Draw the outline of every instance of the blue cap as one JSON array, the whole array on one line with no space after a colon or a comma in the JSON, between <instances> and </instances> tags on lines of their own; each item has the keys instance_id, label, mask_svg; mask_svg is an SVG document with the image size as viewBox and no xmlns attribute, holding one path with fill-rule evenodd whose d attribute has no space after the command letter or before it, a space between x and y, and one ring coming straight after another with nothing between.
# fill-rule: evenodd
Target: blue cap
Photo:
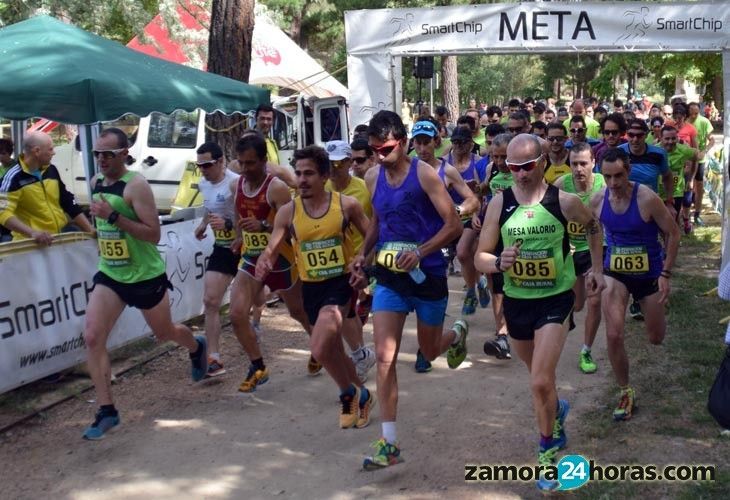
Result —
<instances>
[{"instance_id":1,"label":"blue cap","mask_svg":"<svg viewBox=\"0 0 730 500\"><path fill-rule=\"evenodd\" d=\"M427 135L433 138L438 135L438 131L434 124L429 121L423 120L415 123L412 130L412 137L419 135Z\"/></svg>"}]
</instances>

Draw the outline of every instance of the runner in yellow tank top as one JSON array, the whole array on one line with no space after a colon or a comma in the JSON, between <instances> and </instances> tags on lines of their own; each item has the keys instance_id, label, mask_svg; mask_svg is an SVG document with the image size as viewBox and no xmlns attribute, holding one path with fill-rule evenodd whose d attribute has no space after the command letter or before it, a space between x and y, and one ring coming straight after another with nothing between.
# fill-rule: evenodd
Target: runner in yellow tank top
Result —
<instances>
[{"instance_id":1,"label":"runner in yellow tank top","mask_svg":"<svg viewBox=\"0 0 730 500\"><path fill-rule=\"evenodd\" d=\"M351 224L365 235L369 223L360 205L354 198L336 193L327 193L324 188L331 162L323 148L312 146L294 152L295 169L300 195L277 211L272 233L267 247L259 257L256 266L256 279L264 280L274 267L281 245L291 236L295 251L302 288L304 308L313 327L310 339L310 348L313 356L323 365L340 389L341 412L339 424L341 428L368 426L370 410L376 400L358 378L352 360L346 355L342 344L341 335L344 329L357 328L358 319L354 313L356 293L350 284L349 265L352 255L352 244L348 235L348 228Z\"/></svg>"}]
</instances>

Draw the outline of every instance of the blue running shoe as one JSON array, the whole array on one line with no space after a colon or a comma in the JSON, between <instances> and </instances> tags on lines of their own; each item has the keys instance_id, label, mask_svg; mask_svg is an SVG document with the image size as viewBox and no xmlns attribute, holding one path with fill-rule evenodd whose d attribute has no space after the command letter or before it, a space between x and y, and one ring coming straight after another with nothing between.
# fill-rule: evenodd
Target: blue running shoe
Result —
<instances>
[{"instance_id":1,"label":"blue running shoe","mask_svg":"<svg viewBox=\"0 0 730 500\"><path fill-rule=\"evenodd\" d=\"M191 360L192 367L191 372L192 378L195 383L202 380L206 377L208 370L207 345L205 337L201 336L194 336L195 339L199 346L195 353L190 353L189 356Z\"/></svg>"},{"instance_id":2,"label":"blue running shoe","mask_svg":"<svg viewBox=\"0 0 730 500\"><path fill-rule=\"evenodd\" d=\"M541 447L538 447L538 465L545 466L556 466L557 462L557 452L559 451L557 446L554 445L549 448L545 449ZM549 493L555 491L560 485L559 481L552 479L548 479L543 470L540 474L536 483L537 489L544 493Z\"/></svg>"},{"instance_id":3,"label":"blue running shoe","mask_svg":"<svg viewBox=\"0 0 730 500\"><path fill-rule=\"evenodd\" d=\"M120 424L120 419L118 413L114 415L106 413L99 409L96 414L94 422L84 431L83 438L89 440L98 440L103 439L104 435L110 430Z\"/></svg>"},{"instance_id":4,"label":"blue running shoe","mask_svg":"<svg viewBox=\"0 0 730 500\"><path fill-rule=\"evenodd\" d=\"M432 366L430 362L424 356L419 349L417 353L417 358L415 364L415 368L416 372L421 373L426 373L432 371Z\"/></svg>"},{"instance_id":5,"label":"blue running shoe","mask_svg":"<svg viewBox=\"0 0 730 500\"><path fill-rule=\"evenodd\" d=\"M558 402L558 409L553 429L553 445L557 446L558 450L564 449L567 445L567 436L565 432L565 421L570 409L570 406L567 400L560 399Z\"/></svg>"},{"instance_id":6,"label":"blue running shoe","mask_svg":"<svg viewBox=\"0 0 730 500\"><path fill-rule=\"evenodd\" d=\"M473 288L468 290L464 299L462 307L462 316L466 316L475 314L478 301L476 294Z\"/></svg>"},{"instance_id":7,"label":"blue running shoe","mask_svg":"<svg viewBox=\"0 0 730 500\"><path fill-rule=\"evenodd\" d=\"M490 303L491 299L488 287L488 282L486 276L481 275L478 281L477 285L477 289L480 307L483 308L487 308Z\"/></svg>"}]
</instances>

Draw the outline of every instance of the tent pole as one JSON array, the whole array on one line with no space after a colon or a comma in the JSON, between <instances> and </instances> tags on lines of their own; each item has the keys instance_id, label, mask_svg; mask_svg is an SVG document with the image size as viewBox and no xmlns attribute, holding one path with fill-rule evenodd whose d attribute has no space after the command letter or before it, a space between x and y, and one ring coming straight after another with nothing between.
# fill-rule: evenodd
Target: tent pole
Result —
<instances>
[{"instance_id":1,"label":"tent pole","mask_svg":"<svg viewBox=\"0 0 730 500\"><path fill-rule=\"evenodd\" d=\"M97 172L96 165L92 154L93 144L98 136L98 126L95 124L86 124L82 125L79 125L79 132L80 146L86 181L87 192L89 203L91 202L91 197L92 191L91 180Z\"/></svg>"},{"instance_id":2,"label":"tent pole","mask_svg":"<svg viewBox=\"0 0 730 500\"><path fill-rule=\"evenodd\" d=\"M14 144L14 148L15 158L22 152L23 144L23 139L25 132L27 128L27 120L13 120L11 123L11 138Z\"/></svg>"},{"instance_id":3,"label":"tent pole","mask_svg":"<svg viewBox=\"0 0 730 500\"><path fill-rule=\"evenodd\" d=\"M726 49L722 51L723 90L724 92L723 125L723 150L721 162L723 181L723 202L721 206L722 212L722 252L721 269L730 263L730 236L728 233L728 209L730 206L730 180L728 176L728 166L730 163L730 114L728 113L730 110L730 50Z\"/></svg>"}]
</instances>

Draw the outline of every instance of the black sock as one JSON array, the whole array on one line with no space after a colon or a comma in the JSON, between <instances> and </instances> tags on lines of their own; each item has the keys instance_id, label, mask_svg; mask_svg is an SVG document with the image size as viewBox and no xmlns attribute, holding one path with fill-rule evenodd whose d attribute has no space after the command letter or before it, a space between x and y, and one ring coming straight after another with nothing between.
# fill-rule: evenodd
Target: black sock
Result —
<instances>
[{"instance_id":1,"label":"black sock","mask_svg":"<svg viewBox=\"0 0 730 500\"><path fill-rule=\"evenodd\" d=\"M118 413L113 403L109 405L100 405L100 409L102 413L109 415L115 415Z\"/></svg>"},{"instance_id":2,"label":"black sock","mask_svg":"<svg viewBox=\"0 0 730 500\"><path fill-rule=\"evenodd\" d=\"M263 363L263 358L259 358L257 359L252 361L251 363L255 370L264 370L265 368L264 361Z\"/></svg>"}]
</instances>

